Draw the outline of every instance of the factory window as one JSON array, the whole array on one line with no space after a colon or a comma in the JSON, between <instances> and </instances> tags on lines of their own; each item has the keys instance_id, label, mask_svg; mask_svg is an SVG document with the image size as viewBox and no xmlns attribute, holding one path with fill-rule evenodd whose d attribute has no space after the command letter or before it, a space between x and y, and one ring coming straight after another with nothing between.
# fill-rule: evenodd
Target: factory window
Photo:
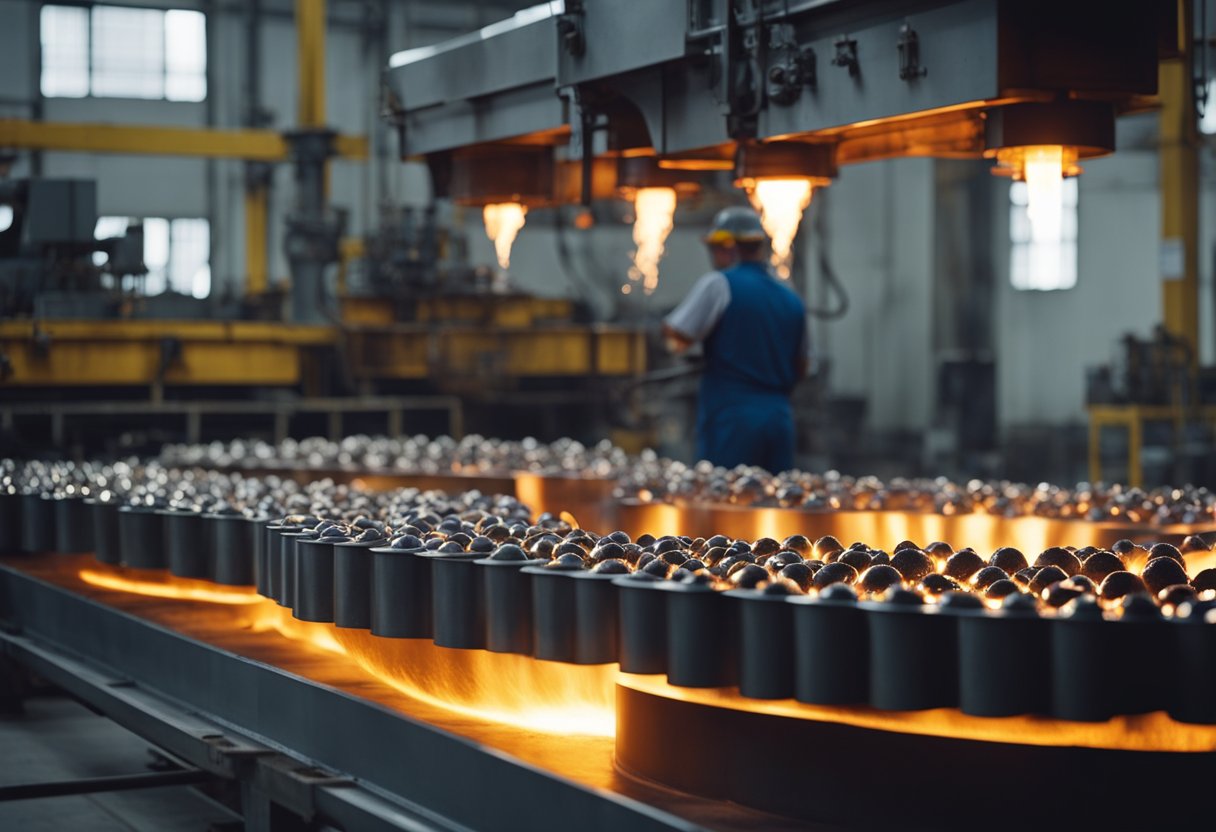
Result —
<instances>
[{"instance_id":1,"label":"factory window","mask_svg":"<svg viewBox=\"0 0 1216 832\"><path fill-rule=\"evenodd\" d=\"M190 218L146 218L142 220L144 239L144 263L148 270L143 285L145 294L154 295L169 290L199 298L208 297L211 287L211 273L209 264L210 244L209 220ZM124 235L130 223L139 221L123 217L100 217L95 228L95 239ZM97 254L94 261L99 265L105 264L105 254Z\"/></svg>"},{"instance_id":2,"label":"factory window","mask_svg":"<svg viewBox=\"0 0 1216 832\"><path fill-rule=\"evenodd\" d=\"M1010 188L1010 280L1013 288L1020 290L1043 291L1070 289L1077 284L1078 194L1076 177L1062 181L1060 212L1049 211L1038 222L1032 221L1028 207L1029 201L1026 182L1014 181Z\"/></svg>"},{"instance_id":3,"label":"factory window","mask_svg":"<svg viewBox=\"0 0 1216 832\"><path fill-rule=\"evenodd\" d=\"M1206 94L1198 124L1200 132L1205 135L1216 134L1216 79L1206 82Z\"/></svg>"},{"instance_id":4,"label":"factory window","mask_svg":"<svg viewBox=\"0 0 1216 832\"><path fill-rule=\"evenodd\" d=\"M204 13L186 10L163 10L99 5L91 7L45 5L41 11L42 72L41 86L44 97L118 97L201 102L206 96L206 42Z\"/></svg>"}]
</instances>

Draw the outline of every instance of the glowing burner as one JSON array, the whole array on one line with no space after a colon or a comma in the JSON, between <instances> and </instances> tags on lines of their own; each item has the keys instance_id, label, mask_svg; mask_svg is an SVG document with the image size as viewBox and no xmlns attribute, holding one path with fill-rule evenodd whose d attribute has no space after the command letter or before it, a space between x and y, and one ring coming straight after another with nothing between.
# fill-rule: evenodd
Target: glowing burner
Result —
<instances>
[{"instance_id":1,"label":"glowing burner","mask_svg":"<svg viewBox=\"0 0 1216 832\"><path fill-rule=\"evenodd\" d=\"M631 283L640 282L645 295L651 295L658 286L659 264L664 254L665 241L673 229L673 218L676 205L676 192L674 188L662 187L648 187L637 189L634 200L635 221L633 228L633 239L637 247L633 255L633 267L628 271ZM624 289L627 295L630 289L628 285Z\"/></svg>"},{"instance_id":2,"label":"glowing burner","mask_svg":"<svg viewBox=\"0 0 1216 832\"><path fill-rule=\"evenodd\" d=\"M770 239L773 267L779 277L786 280L790 276L793 254L792 246L805 210L810 204L814 187L826 187L836 174L835 152L833 146L791 141L776 141L764 143L744 143L739 146L736 161L736 186L745 189L754 207L760 214L764 228Z\"/></svg>"},{"instance_id":3,"label":"glowing burner","mask_svg":"<svg viewBox=\"0 0 1216 832\"><path fill-rule=\"evenodd\" d=\"M509 269L511 252L515 238L526 222L527 207L520 203L505 203L487 204L482 211L487 237L494 243L498 264L503 271Z\"/></svg>"},{"instance_id":4,"label":"glowing burner","mask_svg":"<svg viewBox=\"0 0 1216 832\"><path fill-rule=\"evenodd\" d=\"M764 179L756 182L749 195L753 205L760 214L763 226L770 239L772 248L771 261L777 275L783 279L789 279L793 258L792 246L806 208L810 205L814 186L809 179Z\"/></svg>"}]
</instances>

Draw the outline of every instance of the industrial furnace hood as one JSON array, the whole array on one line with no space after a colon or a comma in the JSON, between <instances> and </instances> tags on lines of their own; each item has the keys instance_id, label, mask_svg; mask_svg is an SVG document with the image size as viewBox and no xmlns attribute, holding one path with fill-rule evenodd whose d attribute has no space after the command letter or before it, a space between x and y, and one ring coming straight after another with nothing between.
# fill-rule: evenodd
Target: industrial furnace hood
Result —
<instances>
[{"instance_id":1,"label":"industrial furnace hood","mask_svg":"<svg viewBox=\"0 0 1216 832\"><path fill-rule=\"evenodd\" d=\"M514 18L444 43L394 54L387 72L390 117L400 130L402 157L457 158L471 147L509 152L514 144L562 147L563 158L657 155L663 167L729 168L740 144L788 139L833 145L837 164L896 156L995 156L1003 135L1027 135L1007 117L997 131L985 126L988 114L1015 103L1024 109L1015 116L1048 128L1034 139L1039 144L1065 144L1080 120L1085 135L1109 138L1105 145L1081 147L1079 158L1112 152L1114 115L1149 105L1157 87L1157 61L1177 51L1177 4L1160 0L1048 2L1041 0L856 0L661 0L561 0L520 11ZM1060 139L1050 134L1060 112L1065 120ZM1045 117L1025 110L1029 104L1051 108Z\"/></svg>"}]
</instances>

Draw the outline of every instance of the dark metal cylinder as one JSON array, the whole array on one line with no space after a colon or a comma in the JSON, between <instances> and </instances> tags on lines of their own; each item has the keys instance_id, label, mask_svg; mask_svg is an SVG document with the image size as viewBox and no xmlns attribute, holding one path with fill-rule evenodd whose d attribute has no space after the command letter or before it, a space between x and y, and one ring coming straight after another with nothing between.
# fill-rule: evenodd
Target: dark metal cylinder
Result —
<instances>
[{"instance_id":1,"label":"dark metal cylinder","mask_svg":"<svg viewBox=\"0 0 1216 832\"><path fill-rule=\"evenodd\" d=\"M209 534L211 525L199 513L184 511L165 511L161 513L165 531L166 557L170 573L178 577L197 579L211 579Z\"/></svg>"},{"instance_id":2,"label":"dark metal cylinder","mask_svg":"<svg viewBox=\"0 0 1216 832\"><path fill-rule=\"evenodd\" d=\"M737 681L737 633L734 604L721 593L706 585L674 583L668 588L667 621L668 682L675 685L690 687L732 687Z\"/></svg>"},{"instance_id":3,"label":"dark metal cylinder","mask_svg":"<svg viewBox=\"0 0 1216 832\"><path fill-rule=\"evenodd\" d=\"M626 673L649 674L667 673L667 600L662 579L638 572L617 579L619 610L618 623L619 633L618 650L620 669Z\"/></svg>"},{"instance_id":4,"label":"dark metal cylinder","mask_svg":"<svg viewBox=\"0 0 1216 832\"><path fill-rule=\"evenodd\" d=\"M531 580L532 601L533 655L539 659L572 663L577 662L576 609L576 597L575 580L569 571L538 567L527 567L523 571Z\"/></svg>"},{"instance_id":5,"label":"dark metal cylinder","mask_svg":"<svg viewBox=\"0 0 1216 832\"><path fill-rule=\"evenodd\" d=\"M1158 617L1150 620L1121 620L1110 623L1117 632L1120 651L1119 664L1121 668L1114 692L1117 698L1116 714L1143 714L1168 709L1170 700L1169 682L1177 676L1178 659L1173 630L1165 619Z\"/></svg>"},{"instance_id":6,"label":"dark metal cylinder","mask_svg":"<svg viewBox=\"0 0 1216 832\"><path fill-rule=\"evenodd\" d=\"M919 710L956 706L958 701L958 663L956 622L953 616L939 613L935 608L917 607L901 607L885 602L862 605L867 615L870 640L870 705L881 710Z\"/></svg>"},{"instance_id":7,"label":"dark metal cylinder","mask_svg":"<svg viewBox=\"0 0 1216 832\"><path fill-rule=\"evenodd\" d=\"M574 573L576 612L575 620L576 638L576 661L581 664L600 664L617 662L619 657L619 588L612 582L616 576L586 572Z\"/></svg>"},{"instance_id":8,"label":"dark metal cylinder","mask_svg":"<svg viewBox=\"0 0 1216 832\"><path fill-rule=\"evenodd\" d=\"M163 517L155 508L125 506L119 509L119 530L122 565L138 569L163 569L167 567L167 563Z\"/></svg>"},{"instance_id":9,"label":"dark metal cylinder","mask_svg":"<svg viewBox=\"0 0 1216 832\"><path fill-rule=\"evenodd\" d=\"M399 638L431 638L433 633L431 563L429 559L422 556L423 549L396 549L389 547L372 548L371 613L371 633L376 636Z\"/></svg>"},{"instance_id":10,"label":"dark metal cylinder","mask_svg":"<svg viewBox=\"0 0 1216 832\"><path fill-rule=\"evenodd\" d=\"M452 555L429 554L432 565L433 640L437 646L468 649L480 649L485 647L486 635L486 624L483 583L480 568L475 565L476 554Z\"/></svg>"},{"instance_id":11,"label":"dark metal cylinder","mask_svg":"<svg viewBox=\"0 0 1216 832\"><path fill-rule=\"evenodd\" d=\"M959 680L959 707L962 712L976 716L996 717L1047 713L1050 706L1050 644L1048 622L1034 613L993 613L983 610L960 610L953 613L958 620Z\"/></svg>"},{"instance_id":12,"label":"dark metal cylinder","mask_svg":"<svg viewBox=\"0 0 1216 832\"><path fill-rule=\"evenodd\" d=\"M258 594L276 601L279 596L281 579L281 561L279 557L280 535L289 531L298 531L298 527L288 526L275 522L263 526L263 549L259 552L260 558L255 568Z\"/></svg>"},{"instance_id":13,"label":"dark metal cylinder","mask_svg":"<svg viewBox=\"0 0 1216 832\"><path fill-rule=\"evenodd\" d=\"M280 532L278 542L277 587L278 591L275 597L276 602L281 606L289 608L294 608L294 598L296 587L296 549L297 541L301 539L310 539L316 536L311 530L303 531L289 531L285 530Z\"/></svg>"},{"instance_id":14,"label":"dark metal cylinder","mask_svg":"<svg viewBox=\"0 0 1216 832\"><path fill-rule=\"evenodd\" d=\"M54 500L56 535L55 551L62 554L91 552L94 548L93 529L90 508L82 497L65 497Z\"/></svg>"},{"instance_id":15,"label":"dark metal cylinder","mask_svg":"<svg viewBox=\"0 0 1216 832\"><path fill-rule=\"evenodd\" d=\"M5 493L0 490L0 553L8 553L21 551L22 545L22 495L15 493Z\"/></svg>"},{"instance_id":16,"label":"dark metal cylinder","mask_svg":"<svg viewBox=\"0 0 1216 832\"><path fill-rule=\"evenodd\" d=\"M216 583L234 586L249 586L255 583L256 565L264 560L263 554L265 535L263 528L266 521L262 518L252 518L242 514L205 515L211 527L210 537L212 578Z\"/></svg>"},{"instance_id":17,"label":"dark metal cylinder","mask_svg":"<svg viewBox=\"0 0 1216 832\"><path fill-rule=\"evenodd\" d=\"M494 652L533 655L533 605L531 576L521 571L527 567L540 565L544 560L500 561L484 558L473 562L481 571L486 612L486 649Z\"/></svg>"},{"instance_id":18,"label":"dark metal cylinder","mask_svg":"<svg viewBox=\"0 0 1216 832\"><path fill-rule=\"evenodd\" d=\"M738 682L740 695L760 699L781 699L793 697L795 691L793 607L785 596L766 596L759 590L745 589L725 593L735 606L739 622Z\"/></svg>"},{"instance_id":19,"label":"dark metal cylinder","mask_svg":"<svg viewBox=\"0 0 1216 832\"><path fill-rule=\"evenodd\" d=\"M1176 621L1172 626L1178 660L1175 675L1169 682L1172 692L1169 715L1180 722L1199 724L1216 724L1216 626L1203 620L1200 615L1193 620Z\"/></svg>"},{"instance_id":20,"label":"dark metal cylinder","mask_svg":"<svg viewBox=\"0 0 1216 832\"><path fill-rule=\"evenodd\" d=\"M369 629L371 625L371 600L372 548L376 548L385 541L372 542L351 542L334 544L334 622L338 627L361 629Z\"/></svg>"},{"instance_id":21,"label":"dark metal cylinder","mask_svg":"<svg viewBox=\"0 0 1216 832\"><path fill-rule=\"evenodd\" d=\"M117 565L121 562L121 549L119 529L119 504L88 499L93 531L95 559L102 564Z\"/></svg>"},{"instance_id":22,"label":"dark metal cylinder","mask_svg":"<svg viewBox=\"0 0 1216 832\"><path fill-rule=\"evenodd\" d=\"M296 542L296 590L294 596L293 614L298 620L316 622L332 622L334 618L334 544L331 539L319 538L315 539L301 539Z\"/></svg>"},{"instance_id":23,"label":"dark metal cylinder","mask_svg":"<svg viewBox=\"0 0 1216 832\"><path fill-rule=\"evenodd\" d=\"M1051 715L1057 718L1078 721L1106 721L1118 713L1118 700L1112 688L1120 674L1141 673L1140 668L1122 663L1113 627L1099 617L1093 620L1080 620L1073 618L1058 618L1050 622L1051 656Z\"/></svg>"},{"instance_id":24,"label":"dark metal cylinder","mask_svg":"<svg viewBox=\"0 0 1216 832\"><path fill-rule=\"evenodd\" d=\"M812 598L799 598L791 602L794 646L795 698L804 703L823 705L847 705L866 704L869 700L869 640L867 615L852 601L829 601Z\"/></svg>"},{"instance_id":25,"label":"dark metal cylinder","mask_svg":"<svg viewBox=\"0 0 1216 832\"><path fill-rule=\"evenodd\" d=\"M30 553L53 551L55 547L56 529L55 506L51 498L38 494L24 494L21 499L22 512L21 533L21 550Z\"/></svg>"}]
</instances>

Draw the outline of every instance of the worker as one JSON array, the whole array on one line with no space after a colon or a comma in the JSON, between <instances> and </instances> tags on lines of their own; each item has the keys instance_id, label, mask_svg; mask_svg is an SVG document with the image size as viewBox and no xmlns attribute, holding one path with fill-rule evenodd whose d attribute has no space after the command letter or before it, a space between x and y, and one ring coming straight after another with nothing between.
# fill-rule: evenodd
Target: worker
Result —
<instances>
[{"instance_id":1,"label":"worker","mask_svg":"<svg viewBox=\"0 0 1216 832\"><path fill-rule=\"evenodd\" d=\"M695 343L702 343L706 367L700 386L696 434L698 457L720 466L755 465L776 473L793 468L795 439L790 396L795 385L807 371L808 341L805 306L799 295L772 274L767 264L768 242L759 215L748 207L732 207L719 211L705 240L714 270L701 277L681 304L664 320L663 331L670 349L681 354Z\"/></svg>"}]
</instances>

